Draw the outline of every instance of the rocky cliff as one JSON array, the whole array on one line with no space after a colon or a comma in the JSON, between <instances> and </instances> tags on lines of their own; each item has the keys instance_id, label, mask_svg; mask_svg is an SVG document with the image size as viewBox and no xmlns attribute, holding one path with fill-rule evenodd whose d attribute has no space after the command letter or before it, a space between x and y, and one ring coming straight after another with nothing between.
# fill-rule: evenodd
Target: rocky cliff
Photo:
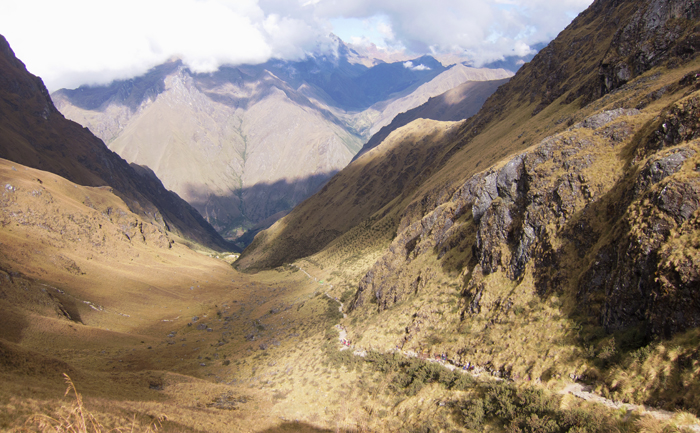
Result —
<instances>
[{"instance_id":1,"label":"rocky cliff","mask_svg":"<svg viewBox=\"0 0 700 433\"><path fill-rule=\"evenodd\" d=\"M441 185L432 203L415 202L403 211L396 237L383 255L362 278L352 308L390 311L445 281L451 271L460 288L460 326L486 322L486 326L471 339L477 345L486 332L508 332L510 318L528 312L538 304L531 297L541 300L564 299L560 310L579 323L601 326L607 333L617 333L621 344L642 344L654 336L668 337L700 325L698 287L699 192L700 176L698 169L700 74L696 55L698 27L697 5L691 1L649 2L624 17L597 69L600 96L581 93L587 84L560 95L566 101L578 94L585 107L573 118L589 113L585 119L459 184ZM431 315L418 312L398 343L417 349L425 344ZM635 71L615 81L610 75L611 53L625 53L625 61L613 62L618 70ZM494 361L493 352L478 355L457 345L451 347L460 357ZM564 334L554 339L548 337L551 347L564 346ZM596 11L608 2L595 2L589 10ZM616 6L619 11L631 6L620 1ZM540 101L535 111L549 110ZM661 44L656 39L661 32L665 35ZM585 13L572 26L585 20ZM627 341L634 332L635 343Z\"/></svg>"}]
</instances>

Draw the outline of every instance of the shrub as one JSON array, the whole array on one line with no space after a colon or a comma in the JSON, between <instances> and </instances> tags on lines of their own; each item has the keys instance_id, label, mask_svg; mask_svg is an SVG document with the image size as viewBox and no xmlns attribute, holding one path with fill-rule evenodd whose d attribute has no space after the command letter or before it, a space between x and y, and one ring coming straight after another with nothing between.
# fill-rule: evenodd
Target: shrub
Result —
<instances>
[{"instance_id":1,"label":"shrub","mask_svg":"<svg viewBox=\"0 0 700 433\"><path fill-rule=\"evenodd\" d=\"M519 433L562 433L566 432L589 433L614 431L615 427L613 419L602 414L576 409L569 410L559 409L558 397L550 395L545 391L535 388L523 388L519 389L510 384L501 382L481 385L483 397L473 399L465 403L462 408L463 422L465 427L479 430L487 420L502 423L506 432Z\"/></svg>"},{"instance_id":2,"label":"shrub","mask_svg":"<svg viewBox=\"0 0 700 433\"><path fill-rule=\"evenodd\" d=\"M27 420L26 425L37 424L39 431L46 432L87 433L93 432L98 433L105 431L125 432L127 431L134 432L136 427L136 422L135 417L132 421L130 426L125 428L116 428L108 431L85 406L81 395L77 390L69 375L63 374L67 387L64 397L73 392L75 399L67 414L60 414L55 418L44 415L34 415ZM168 418L164 415L160 415L146 427L145 432L150 433L156 431Z\"/></svg>"},{"instance_id":3,"label":"shrub","mask_svg":"<svg viewBox=\"0 0 700 433\"><path fill-rule=\"evenodd\" d=\"M464 426L470 429L474 429L475 430L480 428L483 426L485 415L484 402L482 398L477 398L468 402L462 410Z\"/></svg>"}]
</instances>

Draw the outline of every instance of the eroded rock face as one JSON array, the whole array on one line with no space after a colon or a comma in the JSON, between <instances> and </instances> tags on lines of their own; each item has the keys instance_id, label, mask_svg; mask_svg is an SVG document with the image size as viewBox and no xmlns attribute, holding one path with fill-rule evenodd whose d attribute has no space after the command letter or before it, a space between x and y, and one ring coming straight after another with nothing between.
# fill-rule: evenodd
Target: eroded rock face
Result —
<instances>
[{"instance_id":1,"label":"eroded rock face","mask_svg":"<svg viewBox=\"0 0 700 433\"><path fill-rule=\"evenodd\" d=\"M690 60L695 57L700 46L700 38L697 21L700 16L700 3L694 0L654 0L636 5L641 6L628 23L617 32L601 66L602 85L604 92L610 92L652 68L664 64L670 60L674 62Z\"/></svg>"},{"instance_id":2,"label":"eroded rock face","mask_svg":"<svg viewBox=\"0 0 700 433\"><path fill-rule=\"evenodd\" d=\"M694 96L691 96L669 108L664 116L659 122L656 130L651 136L647 138L645 145L640 153L645 156L651 152L660 150L666 147L677 145L685 141L690 141L700 137L700 97L696 92ZM700 82L696 76L695 81Z\"/></svg>"},{"instance_id":3,"label":"eroded rock face","mask_svg":"<svg viewBox=\"0 0 700 433\"><path fill-rule=\"evenodd\" d=\"M448 201L416 222L401 221L400 227L404 227L383 257L361 281L354 307L359 307L369 300L376 300L380 310L386 309L412 292L400 281L409 271L405 267L420 254L436 250L441 257L464 241L470 231L475 232L470 246L478 271L471 270L472 277L464 290L469 311L479 311L480 277L501 271L514 281L520 278L528 263L537 255L545 268L545 257L551 256L552 239L558 230L564 228L572 217L592 201L597 192L606 188L584 172L594 164L596 157L593 153L594 143L576 131L582 128L603 130L621 116L639 114L636 110L625 112L615 110L598 115L562 134L548 138L532 151L516 156L500 168L475 175L456 191ZM619 142L601 134L610 147L615 147ZM471 218L459 219L470 210ZM547 292L547 282L542 282L542 291Z\"/></svg>"},{"instance_id":4,"label":"eroded rock face","mask_svg":"<svg viewBox=\"0 0 700 433\"><path fill-rule=\"evenodd\" d=\"M565 132L545 139L536 148L512 158L504 165L473 176L433 210L414 221L408 211L399 225L400 231L388 250L361 281L352 309L374 301L381 312L417 292L436 274L411 264L427 253L437 254L438 261L455 250L472 252L462 263L463 288L462 319L508 305L509 299L491 299L484 306L486 279L490 274L501 274L516 284L527 275L531 277L537 294L543 297L571 289L583 310L596 317L608 332L640 326L652 334L669 335L700 324L700 260L698 228L700 223L700 169L694 96L690 96L664 111L665 117L650 121L673 126L673 139L659 138L658 130L647 128L650 136L639 141L639 152L653 155L644 161L637 157L640 165L636 171L619 160L611 165L611 155L620 153L639 128L633 119L642 113L637 110L611 110L594 115Z\"/></svg>"},{"instance_id":5,"label":"eroded rock face","mask_svg":"<svg viewBox=\"0 0 700 433\"><path fill-rule=\"evenodd\" d=\"M634 326L643 326L648 333L668 336L691 327L700 326L700 298L696 289L700 286L697 233L700 202L700 177L691 169L689 178L682 170L685 164L694 165L691 159L698 151L689 147L673 149L650 159L639 173L631 189L634 199L622 220L623 236L612 241L598 252L594 263L582 278L578 292L583 304L595 293L605 293L600 320L608 331L622 330Z\"/></svg>"},{"instance_id":6,"label":"eroded rock face","mask_svg":"<svg viewBox=\"0 0 700 433\"><path fill-rule=\"evenodd\" d=\"M698 97L696 92L667 109L664 116L657 120L657 128L644 138L636 156L637 160L651 154L623 195L624 200L620 208L627 211L620 216L619 235L598 251L594 262L580 280L578 295L581 304L589 304L593 298L601 297L605 300L600 307L600 323L610 332L636 326L644 328L647 333L668 336L680 331L700 325L700 297L696 288L700 287L697 222L700 205L698 166Z\"/></svg>"}]
</instances>

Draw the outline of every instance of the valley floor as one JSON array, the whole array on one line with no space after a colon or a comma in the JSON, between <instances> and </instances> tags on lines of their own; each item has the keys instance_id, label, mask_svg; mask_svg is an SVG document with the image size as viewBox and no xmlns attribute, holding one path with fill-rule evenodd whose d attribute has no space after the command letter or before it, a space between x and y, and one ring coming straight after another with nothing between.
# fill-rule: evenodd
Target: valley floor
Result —
<instances>
[{"instance_id":1,"label":"valley floor","mask_svg":"<svg viewBox=\"0 0 700 433\"><path fill-rule=\"evenodd\" d=\"M477 380L450 365L449 361L428 362L414 359L445 376L450 369L469 379L459 386L438 378L416 387L397 385L403 354L382 354L361 348L347 349L345 327L352 326L338 307L343 305L336 288L312 276L312 272L292 266L255 274L236 273L225 261L191 252L178 244L162 257L161 266L149 266L147 272L132 275L134 285L143 285L138 296L126 288L96 302L79 294L73 298L81 320L22 310L8 302L14 289L31 293L37 284L49 292L60 289L15 273L5 273L3 308L6 326L0 342L0 375L3 385L0 394L0 428L5 431L56 431L70 420L70 409L76 407L75 393L64 396L67 374L82 397L85 409L100 425L100 431L220 431L263 432L306 431L469 431L462 418L466 403L477 394L479 387L492 387L495 381L485 376ZM631 426L645 419L640 410L613 411L595 404L588 405L569 394L560 399L561 408L584 407ZM100 276L87 270L79 277L99 285ZM187 256L191 266L184 273L174 256ZM565 385L561 382L547 384L552 391ZM486 430L500 431L496 424Z\"/></svg>"}]
</instances>

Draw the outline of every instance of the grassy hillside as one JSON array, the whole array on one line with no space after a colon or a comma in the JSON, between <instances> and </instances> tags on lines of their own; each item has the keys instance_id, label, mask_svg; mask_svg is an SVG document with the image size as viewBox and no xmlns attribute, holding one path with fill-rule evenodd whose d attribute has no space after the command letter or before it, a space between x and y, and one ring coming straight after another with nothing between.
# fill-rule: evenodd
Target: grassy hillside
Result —
<instances>
[{"instance_id":1,"label":"grassy hillside","mask_svg":"<svg viewBox=\"0 0 700 433\"><path fill-rule=\"evenodd\" d=\"M394 200L383 217L392 221L392 232L405 212L422 213L450 195L472 175L491 166L510 154L526 149L546 137L567 128L573 124L584 99L598 97L600 89L591 94L584 91L600 81L598 66L608 50L617 28L615 22L630 16L634 8L630 3L614 4L598 1L573 21L565 31L486 101L480 112L461 125L457 136L451 136L436 145L422 175L410 174L411 189L405 194L395 193L386 195ZM372 177L396 176L405 169L402 165L388 162L382 171L366 170L363 180L371 189L363 188L343 179L347 174L361 170L370 159L360 158L330 181L325 190L329 196L335 195L334 184L337 188L346 185L355 196L331 207L320 208L313 199L300 205L266 235L269 239L292 238L300 240L298 248L305 251L304 256L318 250L347 229L331 228L337 219L329 218L327 224L332 225L325 232L317 234L317 224L303 224L307 215L314 213L320 220L327 211L357 216L346 227L355 226L378 210L364 213L354 212L356 196L383 196L386 183ZM269 261L255 261L262 267L303 256L291 251L289 259L285 256L287 249L282 253L270 253L278 249L273 242L267 242L262 237L246 249L242 259L265 249L265 255L272 257ZM413 146L393 146L398 152L415 153ZM571 97L577 93L586 95L578 99ZM569 91L565 97L560 95L565 89ZM559 97L555 105L550 103ZM415 144L420 138L412 140Z\"/></svg>"},{"instance_id":2,"label":"grassy hillside","mask_svg":"<svg viewBox=\"0 0 700 433\"><path fill-rule=\"evenodd\" d=\"M0 36L0 114L0 157L54 173L81 185L92 186L109 186L126 202L130 209L150 221L157 222L162 227L212 248L225 249L231 248L194 209L175 194L165 189L157 177L143 176L117 155L110 151L101 140L79 125L66 119L56 110L41 79L28 73L23 63L15 57L6 40Z\"/></svg>"},{"instance_id":3,"label":"grassy hillside","mask_svg":"<svg viewBox=\"0 0 700 433\"><path fill-rule=\"evenodd\" d=\"M454 370L450 363L369 350L361 357L362 346L354 341L351 351L338 340L348 330L354 337L356 318L344 318L338 307L352 296L333 299L333 293L342 288L327 283L311 262L250 275L236 272L223 260L185 248L179 239L162 243L163 233L128 210L124 203L105 188L81 187L52 174L0 159L0 180L4 186L0 218L0 303L3 325L0 335L0 431L53 431L73 428L79 431L282 431L423 431L436 428L467 432L487 426L496 431L515 425L534 427L540 418L560 428L585 427L590 431L644 431L692 424L696 419L688 413L661 421L637 412L625 416L584 400L523 384L506 384ZM80 429L79 422L87 421L87 429ZM507 416L500 412L510 406Z\"/></svg>"},{"instance_id":4,"label":"grassy hillside","mask_svg":"<svg viewBox=\"0 0 700 433\"><path fill-rule=\"evenodd\" d=\"M108 85L56 91L52 96L62 114L88 128L105 141L111 149L129 162L149 167L163 182L166 187L181 196L223 235L243 249L261 228L265 228L313 193L351 160L374 130L389 123L396 114L419 105L428 99L466 81L502 78L511 74L503 70L479 69L458 65L446 68L428 57L422 60L433 66L431 70L413 71L398 63L377 66L377 70L347 63L342 51L339 58L312 57L300 62L271 61L262 65L226 66L211 74L193 74L177 59L154 68L142 76ZM484 97L472 102L480 107Z\"/></svg>"},{"instance_id":5,"label":"grassy hillside","mask_svg":"<svg viewBox=\"0 0 700 433\"><path fill-rule=\"evenodd\" d=\"M465 82L429 100L422 105L397 115L389 123L378 130L355 156L353 160L357 159L370 149L374 148L384 141L391 132L417 119L427 119L447 121L459 121L467 119L478 113L488 97L492 95L500 86L506 83L508 79L500 80L478 81Z\"/></svg>"}]
</instances>

